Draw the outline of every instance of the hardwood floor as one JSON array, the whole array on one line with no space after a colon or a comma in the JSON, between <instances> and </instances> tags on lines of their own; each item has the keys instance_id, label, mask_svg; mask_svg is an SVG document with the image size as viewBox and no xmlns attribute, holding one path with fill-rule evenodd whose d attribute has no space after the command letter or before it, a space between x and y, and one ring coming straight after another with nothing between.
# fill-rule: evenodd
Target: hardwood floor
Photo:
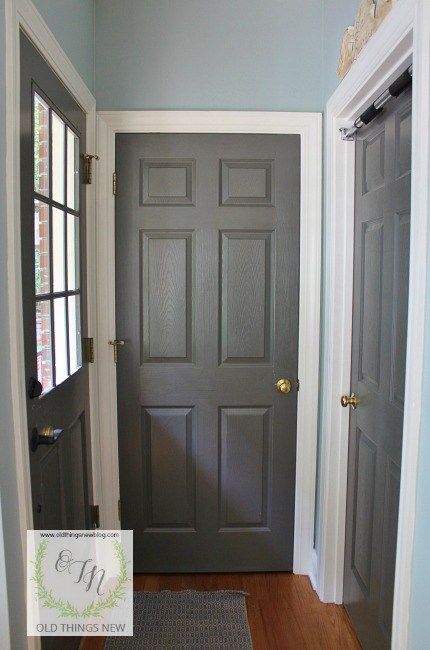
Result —
<instances>
[{"instance_id":1,"label":"hardwood floor","mask_svg":"<svg viewBox=\"0 0 430 650\"><path fill-rule=\"evenodd\" d=\"M345 610L342 606L321 603L312 588L308 578L287 573L249 573L245 574L224 574L134 575L134 589L151 591L192 589L207 591L225 589L248 591L247 604L248 617L255 650L357 650L361 647L352 628ZM104 642L102 638L88 637L81 643L81 650L102 650Z\"/></svg>"}]
</instances>

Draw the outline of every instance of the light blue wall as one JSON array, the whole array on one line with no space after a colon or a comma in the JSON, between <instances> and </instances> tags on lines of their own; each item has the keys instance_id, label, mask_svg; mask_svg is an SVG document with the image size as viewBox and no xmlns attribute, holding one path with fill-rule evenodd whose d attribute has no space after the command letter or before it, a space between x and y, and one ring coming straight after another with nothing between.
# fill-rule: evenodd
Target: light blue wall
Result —
<instances>
[{"instance_id":1,"label":"light blue wall","mask_svg":"<svg viewBox=\"0 0 430 650\"><path fill-rule=\"evenodd\" d=\"M96 96L99 109L155 109L322 110L322 0L182 0L96 0Z\"/></svg>"},{"instance_id":2,"label":"light blue wall","mask_svg":"<svg viewBox=\"0 0 430 650\"><path fill-rule=\"evenodd\" d=\"M339 55L343 34L347 26L353 25L359 4L358 0L323 0L323 63L323 98L325 103L337 86L339 82L336 72Z\"/></svg>"},{"instance_id":3,"label":"light blue wall","mask_svg":"<svg viewBox=\"0 0 430 650\"><path fill-rule=\"evenodd\" d=\"M125 6L123 0L95 0L97 41L97 93L99 108L152 108L255 109L322 110L324 101L335 88L338 80L335 73L340 42L344 28L353 21L357 5L357 0L253 0L131 0ZM89 88L94 90L94 0L33 0L36 6Z\"/></svg>"},{"instance_id":4,"label":"light blue wall","mask_svg":"<svg viewBox=\"0 0 430 650\"><path fill-rule=\"evenodd\" d=\"M46 22L90 90L94 91L94 0L33 0L36 7Z\"/></svg>"}]
</instances>

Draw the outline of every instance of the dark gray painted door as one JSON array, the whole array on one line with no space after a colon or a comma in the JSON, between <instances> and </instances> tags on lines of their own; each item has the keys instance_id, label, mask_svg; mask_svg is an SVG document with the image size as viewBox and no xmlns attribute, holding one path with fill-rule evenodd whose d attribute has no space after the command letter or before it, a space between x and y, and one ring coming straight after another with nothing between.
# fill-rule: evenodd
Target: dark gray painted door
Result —
<instances>
[{"instance_id":1,"label":"dark gray painted door","mask_svg":"<svg viewBox=\"0 0 430 650\"><path fill-rule=\"evenodd\" d=\"M411 94L409 90L359 136L356 147L356 193L352 375L350 388L358 397L359 402L356 410L351 410L350 424L344 600L364 648L390 648L401 460L408 305L411 139Z\"/></svg>"},{"instance_id":2,"label":"dark gray painted door","mask_svg":"<svg viewBox=\"0 0 430 650\"><path fill-rule=\"evenodd\" d=\"M126 342L120 350L117 372L122 527L134 529L135 570L156 572L290 570L293 559L297 376L299 252L300 143L299 136L162 134L146 135L126 134L117 136L118 195L116 202L116 299L117 335ZM294 386L288 395L276 391L275 380L288 377Z\"/></svg>"},{"instance_id":3,"label":"dark gray painted door","mask_svg":"<svg viewBox=\"0 0 430 650\"><path fill-rule=\"evenodd\" d=\"M88 528L89 472L90 466L88 368L82 364L81 333L86 327L85 216L85 194L80 179L79 168L80 154L85 151L85 115L25 36L21 35L21 211L22 275L25 363L30 461L35 529ZM38 440L52 443L31 448L37 434L50 433L46 426L64 431L55 443L50 436Z\"/></svg>"}]
</instances>

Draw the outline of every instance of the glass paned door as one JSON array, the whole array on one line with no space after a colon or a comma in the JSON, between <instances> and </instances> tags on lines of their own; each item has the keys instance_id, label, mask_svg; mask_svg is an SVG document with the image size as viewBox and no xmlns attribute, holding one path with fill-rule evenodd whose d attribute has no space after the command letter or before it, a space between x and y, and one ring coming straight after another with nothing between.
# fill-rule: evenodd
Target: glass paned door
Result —
<instances>
[{"instance_id":1,"label":"glass paned door","mask_svg":"<svg viewBox=\"0 0 430 650\"><path fill-rule=\"evenodd\" d=\"M39 90L33 88L33 139L34 161L34 257L35 271L37 371L44 393L59 385L82 366L81 339L80 244L79 181L79 136Z\"/></svg>"},{"instance_id":2,"label":"glass paned door","mask_svg":"<svg viewBox=\"0 0 430 650\"><path fill-rule=\"evenodd\" d=\"M87 268L85 251L86 231L86 187L80 180L81 164L86 148L87 118L85 112L26 36L20 33L20 224L23 332L27 413L27 440L29 456L33 525L34 529L81 529L90 527L91 515L89 504L94 502L92 475L91 419L89 384L90 369L82 354L82 335L87 332ZM62 646L63 642L48 639L47 644L42 640L44 650ZM68 636L67 648L78 648L78 640Z\"/></svg>"}]
</instances>

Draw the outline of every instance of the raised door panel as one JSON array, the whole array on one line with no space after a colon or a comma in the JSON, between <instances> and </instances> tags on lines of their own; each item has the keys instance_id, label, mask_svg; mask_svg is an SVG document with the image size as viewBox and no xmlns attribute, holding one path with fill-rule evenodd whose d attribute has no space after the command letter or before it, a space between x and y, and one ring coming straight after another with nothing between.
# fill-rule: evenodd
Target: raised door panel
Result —
<instances>
[{"instance_id":1,"label":"raised door panel","mask_svg":"<svg viewBox=\"0 0 430 650\"><path fill-rule=\"evenodd\" d=\"M385 169L385 132L382 131L364 141L363 146L363 171L362 176L363 182L362 191L364 195L384 185Z\"/></svg>"},{"instance_id":2,"label":"raised door panel","mask_svg":"<svg viewBox=\"0 0 430 650\"><path fill-rule=\"evenodd\" d=\"M371 579L373 530L373 516L375 499L376 445L358 428L356 434L356 461L354 505L353 518L354 522L353 527L352 568L363 593L369 596Z\"/></svg>"},{"instance_id":3,"label":"raised door panel","mask_svg":"<svg viewBox=\"0 0 430 650\"><path fill-rule=\"evenodd\" d=\"M85 416L83 412L80 417L64 432L53 446L40 445L35 453L39 456L39 460L33 459L37 468L38 482L33 485L34 497L36 502L35 513L35 522L39 528L56 529L63 527L73 529L86 529L89 523L88 518L87 455L85 425Z\"/></svg>"},{"instance_id":4,"label":"raised door panel","mask_svg":"<svg viewBox=\"0 0 430 650\"><path fill-rule=\"evenodd\" d=\"M393 323L392 333L391 362L391 401L403 409L404 397L405 371L407 334L408 306L409 264L410 218L409 212L394 215L394 266L392 315Z\"/></svg>"},{"instance_id":5,"label":"raised door panel","mask_svg":"<svg viewBox=\"0 0 430 650\"><path fill-rule=\"evenodd\" d=\"M270 408L252 408L242 407L232 408L222 407L220 411L219 471L220 529L237 531L253 528L267 528L270 524L268 520L270 493L270 482L272 422Z\"/></svg>"},{"instance_id":6,"label":"raised door panel","mask_svg":"<svg viewBox=\"0 0 430 650\"><path fill-rule=\"evenodd\" d=\"M273 247L272 242L273 232L221 232L221 276L222 280L220 313L221 323L221 363L267 363L271 360L273 307L272 284L273 273L272 266Z\"/></svg>"},{"instance_id":7,"label":"raised door panel","mask_svg":"<svg viewBox=\"0 0 430 650\"><path fill-rule=\"evenodd\" d=\"M399 177L411 171L411 141L412 119L412 106L410 104L396 114L396 138L395 147L396 176Z\"/></svg>"},{"instance_id":8,"label":"raised door panel","mask_svg":"<svg viewBox=\"0 0 430 650\"><path fill-rule=\"evenodd\" d=\"M387 459L385 482L384 517L383 522L383 533L381 563L381 586L379 598L379 615L378 615L380 626L388 641L390 640L391 632L395 573L397 529L399 505L400 477L400 468L391 460Z\"/></svg>"},{"instance_id":9,"label":"raised door panel","mask_svg":"<svg viewBox=\"0 0 430 650\"><path fill-rule=\"evenodd\" d=\"M381 343L382 287L383 239L383 222L381 218L376 220L367 222L362 225L362 266L360 303L361 307L359 377L378 388L380 379L380 347Z\"/></svg>"},{"instance_id":10,"label":"raised door panel","mask_svg":"<svg viewBox=\"0 0 430 650\"><path fill-rule=\"evenodd\" d=\"M191 159L156 159L146 160L144 159L140 161L140 201L141 205L155 206L178 205L195 205L195 161Z\"/></svg>"},{"instance_id":11,"label":"raised door panel","mask_svg":"<svg viewBox=\"0 0 430 650\"><path fill-rule=\"evenodd\" d=\"M37 505L36 510L41 512L42 518L42 528L47 529L57 529L66 525L62 465L60 444L56 444L44 455L40 462L41 493L41 503Z\"/></svg>"},{"instance_id":12,"label":"raised door panel","mask_svg":"<svg viewBox=\"0 0 430 650\"><path fill-rule=\"evenodd\" d=\"M86 458L87 452L85 442L85 417L83 413L70 428L65 437L61 440L65 496L68 526L73 529L83 529L88 527L88 514L86 505L88 501L87 492L87 465Z\"/></svg>"},{"instance_id":13,"label":"raised door panel","mask_svg":"<svg viewBox=\"0 0 430 650\"><path fill-rule=\"evenodd\" d=\"M146 478L144 487L146 512L145 530L161 529L176 532L183 530L193 530L195 525L195 449L194 414L192 407L180 408L143 408L142 414L143 455Z\"/></svg>"},{"instance_id":14,"label":"raised door panel","mask_svg":"<svg viewBox=\"0 0 430 650\"><path fill-rule=\"evenodd\" d=\"M220 206L274 206L274 164L272 160L220 160Z\"/></svg>"},{"instance_id":15,"label":"raised door panel","mask_svg":"<svg viewBox=\"0 0 430 650\"><path fill-rule=\"evenodd\" d=\"M192 295L193 291L192 270L192 233L176 231L155 232L141 231L141 304L142 362L192 362Z\"/></svg>"}]
</instances>

